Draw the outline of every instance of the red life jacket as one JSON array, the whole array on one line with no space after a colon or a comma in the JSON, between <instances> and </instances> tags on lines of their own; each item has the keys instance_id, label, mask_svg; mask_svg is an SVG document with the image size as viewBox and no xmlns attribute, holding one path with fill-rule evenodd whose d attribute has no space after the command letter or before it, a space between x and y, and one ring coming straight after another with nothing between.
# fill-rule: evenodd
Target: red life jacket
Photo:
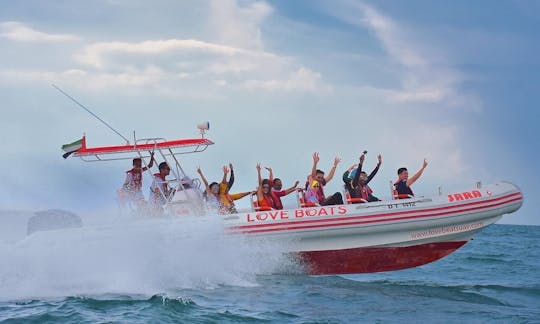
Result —
<instances>
[{"instance_id":1,"label":"red life jacket","mask_svg":"<svg viewBox=\"0 0 540 324\"><path fill-rule=\"evenodd\" d=\"M162 181L160 184L156 184L159 186L161 184L162 188L163 190L164 188L164 195L168 189L168 188L165 177L166 176L162 176L161 173L155 173L154 176L155 177L159 178Z\"/></svg>"},{"instance_id":2,"label":"red life jacket","mask_svg":"<svg viewBox=\"0 0 540 324\"><path fill-rule=\"evenodd\" d=\"M325 196L323 188L323 184L321 182L320 185L316 190L317 196L317 198L320 204L323 204L325 200Z\"/></svg>"},{"instance_id":3,"label":"red life jacket","mask_svg":"<svg viewBox=\"0 0 540 324\"><path fill-rule=\"evenodd\" d=\"M361 186L360 188L360 192L361 198L367 201L369 201L368 197L372 194L373 191L372 191L370 187L366 185L367 186Z\"/></svg>"},{"instance_id":4,"label":"red life jacket","mask_svg":"<svg viewBox=\"0 0 540 324\"><path fill-rule=\"evenodd\" d=\"M138 171L134 170L136 169L132 169L128 171L125 172L128 173L131 175L131 183L132 187L136 190L141 190L142 186L142 170Z\"/></svg>"},{"instance_id":5,"label":"red life jacket","mask_svg":"<svg viewBox=\"0 0 540 324\"><path fill-rule=\"evenodd\" d=\"M275 190L274 192L272 188L270 193L273 200L273 202L275 206L275 208L280 210L284 208L283 207L280 197L276 192Z\"/></svg>"},{"instance_id":6,"label":"red life jacket","mask_svg":"<svg viewBox=\"0 0 540 324\"><path fill-rule=\"evenodd\" d=\"M274 200L273 200L271 195L264 195L263 193L263 198L262 200L258 200L259 207L262 209L265 208L270 208L275 209L275 205Z\"/></svg>"}]
</instances>

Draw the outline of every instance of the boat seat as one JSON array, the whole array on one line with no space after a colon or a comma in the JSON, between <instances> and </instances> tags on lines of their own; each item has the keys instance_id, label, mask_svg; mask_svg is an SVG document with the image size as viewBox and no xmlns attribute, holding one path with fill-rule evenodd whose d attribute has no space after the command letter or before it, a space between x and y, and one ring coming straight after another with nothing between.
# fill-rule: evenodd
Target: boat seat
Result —
<instances>
[{"instance_id":1,"label":"boat seat","mask_svg":"<svg viewBox=\"0 0 540 324\"><path fill-rule=\"evenodd\" d=\"M359 197L357 198L352 198L349 191L346 190L345 193L346 203L348 204L363 203L367 203L368 201L364 199Z\"/></svg>"},{"instance_id":2,"label":"boat seat","mask_svg":"<svg viewBox=\"0 0 540 324\"><path fill-rule=\"evenodd\" d=\"M415 197L413 195L405 194L398 194L397 190L394 189L393 192L393 199L406 199Z\"/></svg>"}]
</instances>

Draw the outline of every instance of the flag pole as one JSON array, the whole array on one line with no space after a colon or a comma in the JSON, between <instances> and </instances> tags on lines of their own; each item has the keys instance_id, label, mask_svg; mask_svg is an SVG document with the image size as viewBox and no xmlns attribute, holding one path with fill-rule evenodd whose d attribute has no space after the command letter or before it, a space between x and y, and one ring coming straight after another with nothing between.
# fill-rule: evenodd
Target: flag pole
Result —
<instances>
[{"instance_id":1,"label":"flag pole","mask_svg":"<svg viewBox=\"0 0 540 324\"><path fill-rule=\"evenodd\" d=\"M115 133L125 140L127 144L129 144L129 140L121 134L106 122L98 116L85 106L54 84L50 84L64 95L70 99L74 102L79 106L85 110L90 114L97 119Z\"/></svg>"}]
</instances>

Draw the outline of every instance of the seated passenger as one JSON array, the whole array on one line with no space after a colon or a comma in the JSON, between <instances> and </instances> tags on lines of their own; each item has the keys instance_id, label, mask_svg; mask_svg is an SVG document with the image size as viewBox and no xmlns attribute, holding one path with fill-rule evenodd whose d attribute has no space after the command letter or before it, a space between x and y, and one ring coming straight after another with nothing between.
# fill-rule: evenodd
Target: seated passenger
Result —
<instances>
[{"instance_id":1,"label":"seated passenger","mask_svg":"<svg viewBox=\"0 0 540 324\"><path fill-rule=\"evenodd\" d=\"M356 198L351 191L355 190L351 187L352 182L352 178L356 175L358 164L352 164L343 174L342 179L344 183L344 187L346 191L350 193L351 198Z\"/></svg>"},{"instance_id":2,"label":"seated passenger","mask_svg":"<svg viewBox=\"0 0 540 324\"><path fill-rule=\"evenodd\" d=\"M343 178L346 188L349 192L351 198L360 198L365 201L370 202L377 201L381 200L372 195L373 191L368 185L368 184L373 178L376 174L382 162L382 157L379 153L378 157L377 155L378 161L377 165L368 177L366 172L362 171L363 163L365 159L365 152L360 157L360 162L357 169L351 171L350 173L347 171L344 173Z\"/></svg>"},{"instance_id":3,"label":"seated passenger","mask_svg":"<svg viewBox=\"0 0 540 324\"><path fill-rule=\"evenodd\" d=\"M198 166L197 170L205 186L205 191L203 195L207 204L207 206L211 211L222 214L225 213L225 209L223 205L219 196L219 185L217 182L213 182L209 185L207 180L203 174L201 168Z\"/></svg>"},{"instance_id":4,"label":"seated passenger","mask_svg":"<svg viewBox=\"0 0 540 324\"><path fill-rule=\"evenodd\" d=\"M230 169L230 175L228 183L222 181L219 185L219 196L224 209L225 213L237 213L237 210L234 201L242 198L252 193L252 191L230 194L230 191L234 182L234 172L232 163L230 163L228 169L227 166L223 166L224 177L225 180Z\"/></svg>"},{"instance_id":5,"label":"seated passenger","mask_svg":"<svg viewBox=\"0 0 540 324\"><path fill-rule=\"evenodd\" d=\"M323 188L333 177L337 166L341 160L336 157L333 165L328 176L324 178L324 172L316 168L319 161L319 155L316 151L313 155L313 165L311 174L311 178L318 181L319 185L317 193L320 206L329 205L334 205L343 204L343 201L341 193L337 192L332 195L328 197L325 196Z\"/></svg>"},{"instance_id":6,"label":"seated passenger","mask_svg":"<svg viewBox=\"0 0 540 324\"><path fill-rule=\"evenodd\" d=\"M282 190L282 181L278 178L273 178L273 170L269 167L265 167L269 172L269 183L271 187L271 194L275 205L275 209L279 210L283 209L283 205L281 199L281 197L288 195L296 190L299 183L297 180L294 185L288 189Z\"/></svg>"},{"instance_id":7,"label":"seated passenger","mask_svg":"<svg viewBox=\"0 0 540 324\"><path fill-rule=\"evenodd\" d=\"M260 163L257 163L256 167L258 174L258 180L257 197L257 201L258 205L261 210L270 210L275 209L274 201L270 192L270 185L268 180L263 181L261 175L261 168Z\"/></svg>"},{"instance_id":8,"label":"seated passenger","mask_svg":"<svg viewBox=\"0 0 540 324\"><path fill-rule=\"evenodd\" d=\"M407 169L403 167L398 169L397 174L398 172L398 178L394 185L395 189L397 192L399 198L406 198L409 196L415 196L410 186L419 179L428 164L425 158L422 165L422 166L413 176L409 178Z\"/></svg>"},{"instance_id":9,"label":"seated passenger","mask_svg":"<svg viewBox=\"0 0 540 324\"><path fill-rule=\"evenodd\" d=\"M315 204L317 207L319 204L319 197L318 193L320 189L321 185L320 184L317 180L313 180L308 186L307 190L306 190L304 195L306 204L310 204L308 203Z\"/></svg>"}]
</instances>

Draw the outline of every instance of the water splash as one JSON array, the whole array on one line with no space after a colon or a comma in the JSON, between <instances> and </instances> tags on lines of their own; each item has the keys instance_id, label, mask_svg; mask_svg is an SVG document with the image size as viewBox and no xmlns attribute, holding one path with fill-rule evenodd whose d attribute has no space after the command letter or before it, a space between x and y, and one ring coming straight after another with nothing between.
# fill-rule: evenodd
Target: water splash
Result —
<instances>
[{"instance_id":1,"label":"water splash","mask_svg":"<svg viewBox=\"0 0 540 324\"><path fill-rule=\"evenodd\" d=\"M211 289L222 285L245 286L256 285L255 275L268 274L294 268L294 263L286 257L287 242L251 239L241 236L225 235L223 221L218 217L187 217L172 219L138 219L120 218L105 213L91 216L94 225L77 228L36 232L17 242L0 242L0 296L2 300L109 294L140 294L149 296L161 293L165 294L183 289Z\"/></svg>"}]
</instances>

